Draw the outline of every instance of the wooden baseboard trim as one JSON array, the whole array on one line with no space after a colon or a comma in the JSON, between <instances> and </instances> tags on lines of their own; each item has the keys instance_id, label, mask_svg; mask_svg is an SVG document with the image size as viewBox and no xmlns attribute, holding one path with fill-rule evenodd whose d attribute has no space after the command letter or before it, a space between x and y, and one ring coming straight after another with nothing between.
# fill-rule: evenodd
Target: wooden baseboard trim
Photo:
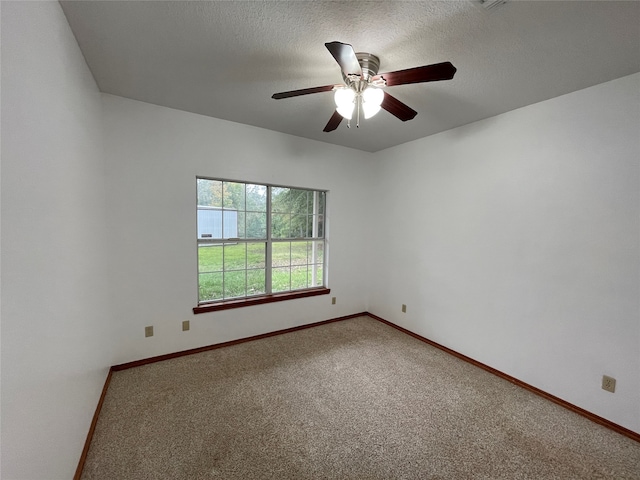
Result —
<instances>
[{"instance_id":1,"label":"wooden baseboard trim","mask_svg":"<svg viewBox=\"0 0 640 480\"><path fill-rule=\"evenodd\" d=\"M289 328L230 341L196 348L148 358L134 361L112 366L112 371L119 371L144 365L180 357L212 350L270 337L297 331L335 322L349 319L361 316L365 316L369 315L366 311L361 313L353 314L313 323Z\"/></svg>"},{"instance_id":2,"label":"wooden baseboard trim","mask_svg":"<svg viewBox=\"0 0 640 480\"><path fill-rule=\"evenodd\" d=\"M110 368L107 375L99 400L91 422L90 427L85 442L73 479L76 480L80 480L94 433L97 423L104 401L112 376L113 368Z\"/></svg>"},{"instance_id":3,"label":"wooden baseboard trim","mask_svg":"<svg viewBox=\"0 0 640 480\"><path fill-rule=\"evenodd\" d=\"M588 419L598 424L608 428L637 442L640 442L640 434L615 423L568 402L496 369L473 359L397 325L371 313L367 313L368 316L392 327L421 341L452 355L482 369L555 403Z\"/></svg>"}]
</instances>

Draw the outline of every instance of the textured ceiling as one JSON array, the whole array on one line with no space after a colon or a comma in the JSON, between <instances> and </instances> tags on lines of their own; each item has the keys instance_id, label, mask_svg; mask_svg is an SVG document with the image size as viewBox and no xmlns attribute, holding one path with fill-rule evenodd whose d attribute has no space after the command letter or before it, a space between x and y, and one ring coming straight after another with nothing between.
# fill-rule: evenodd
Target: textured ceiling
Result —
<instances>
[{"instance_id":1,"label":"textured ceiling","mask_svg":"<svg viewBox=\"0 0 640 480\"><path fill-rule=\"evenodd\" d=\"M349 1L230 1L63 1L61 5L101 91L137 100L368 151L376 151L640 71L640 1L534 1L514 0L491 13L466 0L452 1L371 2ZM355 50L368 52L381 57L380 73L446 61L452 62L459 70L451 81L389 87L389 93L419 112L415 119L404 123L385 111L349 130L344 121L334 133L321 132L334 110L331 92L279 100L271 100L272 93L342 82L340 69L323 44L335 40L352 44Z\"/></svg>"}]
</instances>

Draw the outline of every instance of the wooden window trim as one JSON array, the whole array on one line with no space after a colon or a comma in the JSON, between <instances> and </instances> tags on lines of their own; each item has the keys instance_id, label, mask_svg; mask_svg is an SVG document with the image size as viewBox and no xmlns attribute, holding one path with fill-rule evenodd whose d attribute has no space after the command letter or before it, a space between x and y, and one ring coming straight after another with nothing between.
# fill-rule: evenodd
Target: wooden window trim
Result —
<instances>
[{"instance_id":1,"label":"wooden window trim","mask_svg":"<svg viewBox=\"0 0 640 480\"><path fill-rule=\"evenodd\" d=\"M217 311L244 307L263 304L290 300L314 296L329 294L331 290L325 287L315 288L296 291L289 291L285 292L238 299L227 300L199 305L193 308L193 313L198 314Z\"/></svg>"}]
</instances>

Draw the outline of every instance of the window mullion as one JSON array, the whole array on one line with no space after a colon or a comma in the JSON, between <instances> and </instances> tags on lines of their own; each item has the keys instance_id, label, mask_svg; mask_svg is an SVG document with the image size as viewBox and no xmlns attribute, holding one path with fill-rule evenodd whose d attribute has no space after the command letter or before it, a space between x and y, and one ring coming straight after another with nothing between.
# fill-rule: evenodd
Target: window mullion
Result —
<instances>
[{"instance_id":1,"label":"window mullion","mask_svg":"<svg viewBox=\"0 0 640 480\"><path fill-rule=\"evenodd\" d=\"M316 270L317 258L317 247L315 239L317 238L318 234L318 221L317 221L319 212L318 203L318 192L314 191L313 195L312 226L312 236L314 240L311 242L312 248L312 256L311 261L313 265L312 268L312 284L314 287L317 283L317 274Z\"/></svg>"},{"instance_id":2,"label":"window mullion","mask_svg":"<svg viewBox=\"0 0 640 480\"><path fill-rule=\"evenodd\" d=\"M266 209L267 213L266 218L266 247L265 270L265 288L266 294L272 294L272 243L272 226L271 203L271 186L267 186L266 205Z\"/></svg>"}]
</instances>

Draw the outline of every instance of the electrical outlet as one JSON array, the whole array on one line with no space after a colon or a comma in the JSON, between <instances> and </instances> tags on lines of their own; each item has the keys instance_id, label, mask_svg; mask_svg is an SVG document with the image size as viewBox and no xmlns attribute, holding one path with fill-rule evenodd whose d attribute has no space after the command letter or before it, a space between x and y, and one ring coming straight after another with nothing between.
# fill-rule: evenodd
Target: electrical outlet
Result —
<instances>
[{"instance_id":1,"label":"electrical outlet","mask_svg":"<svg viewBox=\"0 0 640 480\"><path fill-rule=\"evenodd\" d=\"M186 331L190 330L190 321L188 320L186 320L182 322L182 331Z\"/></svg>"},{"instance_id":2,"label":"electrical outlet","mask_svg":"<svg viewBox=\"0 0 640 480\"><path fill-rule=\"evenodd\" d=\"M402 304L402 312L405 313L406 313L406 305L404 304Z\"/></svg>"},{"instance_id":3,"label":"electrical outlet","mask_svg":"<svg viewBox=\"0 0 640 480\"><path fill-rule=\"evenodd\" d=\"M332 297L332 302L330 303L335 304L336 304L336 297Z\"/></svg>"},{"instance_id":4,"label":"electrical outlet","mask_svg":"<svg viewBox=\"0 0 640 480\"><path fill-rule=\"evenodd\" d=\"M616 380L613 378L606 375L603 375L602 380L602 389L610 392L613 393L615 392Z\"/></svg>"},{"instance_id":5,"label":"electrical outlet","mask_svg":"<svg viewBox=\"0 0 640 480\"><path fill-rule=\"evenodd\" d=\"M153 326L146 326L145 329L145 337L151 337L154 335Z\"/></svg>"}]
</instances>

